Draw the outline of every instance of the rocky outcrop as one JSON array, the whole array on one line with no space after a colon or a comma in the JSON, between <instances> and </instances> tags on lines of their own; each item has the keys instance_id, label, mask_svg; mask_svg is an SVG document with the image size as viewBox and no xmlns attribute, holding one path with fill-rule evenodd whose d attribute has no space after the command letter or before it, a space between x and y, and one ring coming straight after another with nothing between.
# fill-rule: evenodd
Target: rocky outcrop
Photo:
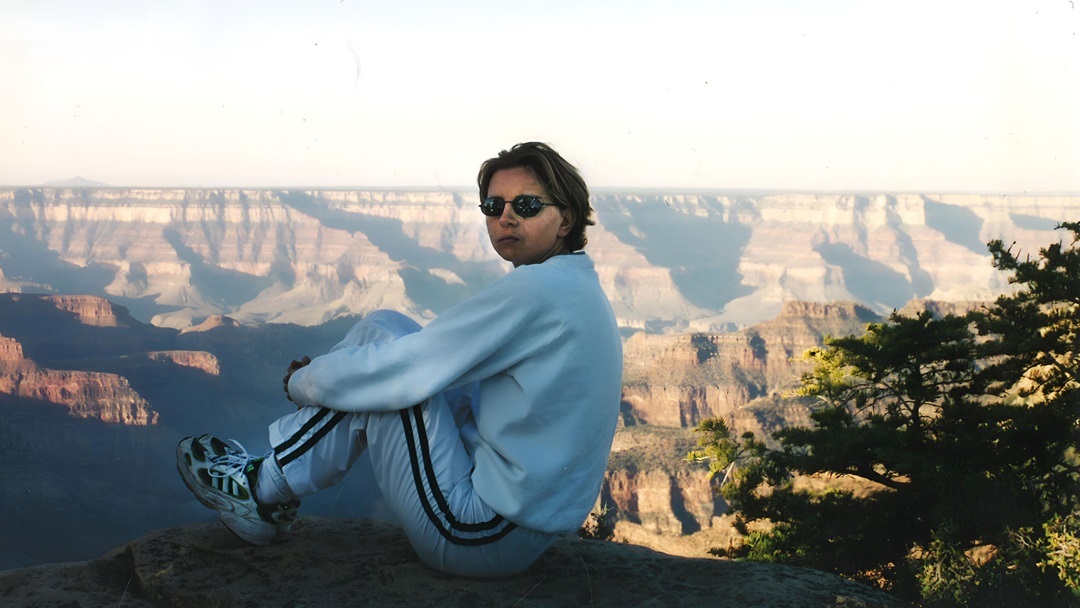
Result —
<instances>
[{"instance_id":1,"label":"rocky outcrop","mask_svg":"<svg viewBox=\"0 0 1080 608\"><path fill-rule=\"evenodd\" d=\"M700 333L673 335L636 334L625 341L622 404L624 426L617 435L600 499L616 522L616 538L668 551L699 555L712 547L726 545L733 532L724 515L726 508L701 468L681 462L698 439L689 429L707 418L723 418L736 436L748 432L771 444L774 432L788 426L810 426L810 403L781 396L795 387L798 375L810 367L797 357L808 349L821 345L825 337L859 333L879 317L864 307L850 302L832 303L787 302L778 318L729 335Z\"/></svg>"},{"instance_id":2,"label":"rocky outcrop","mask_svg":"<svg viewBox=\"0 0 1080 608\"><path fill-rule=\"evenodd\" d=\"M692 427L709 418L728 418L738 409L760 394L759 390L749 385L701 386L658 385L648 383L636 383L623 386L622 399L623 410L637 423L679 427Z\"/></svg>"},{"instance_id":3,"label":"rocky outcrop","mask_svg":"<svg viewBox=\"0 0 1080 608\"><path fill-rule=\"evenodd\" d=\"M880 320L872 311L853 303L822 303L786 302L778 318L732 334L705 334L654 335L639 333L627 339L624 348L624 379L622 405L626 424L639 423L662 426L691 427L708 418L720 418L734 422L736 433L768 427L757 413L742 410L757 399L780 395L794 387L799 374L809 368L797 358L807 350L821 345L825 336L840 336L863 332L866 323ZM790 406L792 416L805 417L798 406Z\"/></svg>"},{"instance_id":4,"label":"rocky outcrop","mask_svg":"<svg viewBox=\"0 0 1080 608\"><path fill-rule=\"evenodd\" d=\"M22 346L18 341L0 335L0 369L12 372L25 369L32 366L32 362L28 361L24 356Z\"/></svg>"},{"instance_id":5,"label":"rocky outcrop","mask_svg":"<svg viewBox=\"0 0 1080 608\"><path fill-rule=\"evenodd\" d=\"M500 580L473 580L447 576L427 568L414 556L401 529L378 521L303 518L285 541L268 547L247 547L217 522L155 531L96 560L0 572L0 601L11 608L54 606L123 606L127 608L162 608L176 606L214 606L222 608L370 605L385 608L461 606L597 607L724 605L807 607L899 607L901 603L875 590L820 571L768 564L675 557L632 545L561 537L526 573Z\"/></svg>"},{"instance_id":6,"label":"rocky outcrop","mask_svg":"<svg viewBox=\"0 0 1080 608\"><path fill-rule=\"evenodd\" d=\"M883 318L864 306L851 302L834 302L830 303L789 301L783 304L779 315L775 318L755 325L746 332L759 338L759 343L764 345L766 364L766 380L769 395L780 395L796 385L799 375L809 370L809 365L800 359L807 350L822 346L824 338L863 334L867 323L880 322Z\"/></svg>"},{"instance_id":7,"label":"rocky outcrop","mask_svg":"<svg viewBox=\"0 0 1080 608\"><path fill-rule=\"evenodd\" d=\"M226 316L218 315L211 315L199 324L183 328L180 332L181 334L195 332L204 332L223 327L238 327L242 325L239 322Z\"/></svg>"},{"instance_id":8,"label":"rocky outcrop","mask_svg":"<svg viewBox=\"0 0 1080 608\"><path fill-rule=\"evenodd\" d=\"M214 376L220 375L221 371L218 359L210 353L201 351L179 350L170 350L168 351L157 351L146 353L147 359L157 362L166 362L185 367L194 368Z\"/></svg>"},{"instance_id":9,"label":"rocky outcrop","mask_svg":"<svg viewBox=\"0 0 1080 608\"><path fill-rule=\"evenodd\" d=\"M101 297L85 295L57 295L26 293L0 293L0 333L23 342L29 357L45 366L58 367L73 359L108 357L155 350L166 350L175 337L175 332L137 321L126 308Z\"/></svg>"},{"instance_id":10,"label":"rocky outcrop","mask_svg":"<svg viewBox=\"0 0 1080 608\"><path fill-rule=\"evenodd\" d=\"M96 327L131 327L133 320L125 309L117 307L106 299L98 297L82 295L51 295L42 297L42 299L55 305L57 309L74 314L81 324Z\"/></svg>"},{"instance_id":11,"label":"rocky outcrop","mask_svg":"<svg viewBox=\"0 0 1080 608\"><path fill-rule=\"evenodd\" d=\"M614 540L652 547L666 552L696 557L706 555L709 548L726 543L726 538L732 534L730 523L722 520L726 509L724 501L714 492L705 470L686 461L687 452L696 444L697 439L693 430L640 425L619 429L614 440L598 504L607 525L614 525ZM674 549L670 540L691 537L695 539Z\"/></svg>"},{"instance_id":12,"label":"rocky outcrop","mask_svg":"<svg viewBox=\"0 0 1080 608\"><path fill-rule=\"evenodd\" d=\"M735 410L764 393L765 354L753 336L742 334L703 334L657 335L638 333L627 339L624 348L624 383L622 397L623 412L628 424L641 423L654 425L683 427L694 426L706 418L727 417Z\"/></svg>"},{"instance_id":13,"label":"rocky outcrop","mask_svg":"<svg viewBox=\"0 0 1080 608\"><path fill-rule=\"evenodd\" d=\"M644 470L611 469L606 474L602 496L603 503L610 508L614 508L619 519L640 525L643 530L658 535L679 536L692 534L713 525L713 518L723 514L725 504L714 492L711 484L701 470L684 470L673 472L658 469Z\"/></svg>"},{"instance_id":14,"label":"rocky outcrop","mask_svg":"<svg viewBox=\"0 0 1080 608\"><path fill-rule=\"evenodd\" d=\"M91 418L110 423L139 426L157 424L158 415L140 395L132 389L126 378L112 373L43 369L30 360L23 357L21 346L13 339L0 336L0 393L57 404L66 407L73 416L81 418Z\"/></svg>"}]
</instances>

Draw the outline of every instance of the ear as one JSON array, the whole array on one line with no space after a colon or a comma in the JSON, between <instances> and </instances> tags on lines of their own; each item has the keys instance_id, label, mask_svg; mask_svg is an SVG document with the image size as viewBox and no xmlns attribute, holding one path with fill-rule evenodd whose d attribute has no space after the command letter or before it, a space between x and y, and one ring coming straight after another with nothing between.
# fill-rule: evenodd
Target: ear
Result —
<instances>
[{"instance_id":1,"label":"ear","mask_svg":"<svg viewBox=\"0 0 1080 608\"><path fill-rule=\"evenodd\" d=\"M560 209L562 216L562 221L560 224L558 234L559 238L565 238L573 227L575 222L575 216L573 210L569 209Z\"/></svg>"}]
</instances>

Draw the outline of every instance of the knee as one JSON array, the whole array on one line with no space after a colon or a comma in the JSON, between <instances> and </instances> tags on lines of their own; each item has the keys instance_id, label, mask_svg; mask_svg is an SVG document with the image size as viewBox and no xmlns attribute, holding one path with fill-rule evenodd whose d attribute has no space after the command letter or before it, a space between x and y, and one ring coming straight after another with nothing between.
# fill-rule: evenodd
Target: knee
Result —
<instances>
[{"instance_id":1,"label":"knee","mask_svg":"<svg viewBox=\"0 0 1080 608\"><path fill-rule=\"evenodd\" d=\"M399 312L387 310L379 310L370 313L353 325L343 340L331 350L347 347L388 342L419 330L421 326L410 318Z\"/></svg>"},{"instance_id":2,"label":"knee","mask_svg":"<svg viewBox=\"0 0 1080 608\"><path fill-rule=\"evenodd\" d=\"M365 316L363 320L390 331L401 332L405 334L417 331L422 327L417 322L404 314L397 311L381 309L372 312Z\"/></svg>"}]
</instances>

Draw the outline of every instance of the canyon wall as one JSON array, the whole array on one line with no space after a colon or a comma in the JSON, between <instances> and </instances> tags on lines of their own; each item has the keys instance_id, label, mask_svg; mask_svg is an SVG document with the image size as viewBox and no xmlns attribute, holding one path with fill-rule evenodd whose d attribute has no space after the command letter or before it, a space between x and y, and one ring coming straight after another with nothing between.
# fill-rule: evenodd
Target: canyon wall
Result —
<instances>
[{"instance_id":1,"label":"canyon wall","mask_svg":"<svg viewBox=\"0 0 1080 608\"><path fill-rule=\"evenodd\" d=\"M509 270L491 251L473 193L462 191L126 189L116 188L31 188L0 190L0 291L83 293L107 297L129 308L137 319L172 328L190 327L215 314L243 321L315 325L334 318L390 307L427 320ZM1062 236L1055 223L1080 218L1080 197L903 194L833 195L652 194L599 192L592 197L599 225L589 229L589 246L602 284L624 329L654 332L715 331L743 327L778 316L785 301L853 301L881 314L917 298L952 301L988 299L1008 289L1007 279L991 267L984 243L997 237L1031 253Z\"/></svg>"},{"instance_id":2,"label":"canyon wall","mask_svg":"<svg viewBox=\"0 0 1080 608\"><path fill-rule=\"evenodd\" d=\"M622 424L615 441L600 500L615 523L617 538L682 554L701 554L706 548L726 542L725 508L701 467L685 462L685 455L697 443L692 428L705 418L722 417L738 433L749 431L766 440L781 426L809 423L809 406L779 397L793 386L802 365L793 357L821 343L824 336L854 333L881 317L859 304L786 302L779 317L733 333L633 334L625 340ZM340 336L350 320L313 328L271 324L253 327L219 315L178 332L136 322L124 308L93 296L58 296L0 293L0 332L15 333L50 363L44 366L25 355L22 343L10 336L0 337L0 394L62 406L69 416L134 427L165 423L177 437L187 433L231 424L263 442L262 429L272 416L266 405L284 402L279 390L282 363L305 352L321 352ZM324 347L308 350L302 333L319 329ZM103 346L109 352L95 357L95 349ZM376 500L369 492L361 500Z\"/></svg>"},{"instance_id":3,"label":"canyon wall","mask_svg":"<svg viewBox=\"0 0 1080 608\"><path fill-rule=\"evenodd\" d=\"M263 445L265 422L292 409L282 396L279 385L284 363L302 354L323 352L340 337L351 321L346 319L312 328L280 324L248 325L220 315L180 331L141 324L122 307L93 296L56 296L10 293L0 295L0 402L6 394L33 404L51 403L63 408L69 419L88 419L136 429L160 425L173 444L183 434L223 428L242 429L242 441ZM796 356L821 343L825 336L857 333L880 317L868 308L851 302L826 303L786 302L779 317L730 333L634 334L625 339L621 427L616 436L600 500L616 524L616 538L684 554L697 555L726 541L725 504L715 495L703 468L684 461L697 439L691 428L707 417L723 417L737 433L749 431L766 440L782 426L809 424L809 404L782 398L805 367ZM19 417L7 419L0 437L0 457L6 448L26 453L28 437L41 443L40 449L53 450L47 430L57 423L30 422L33 408L21 408ZM162 445L142 446L135 439L138 450L127 457L141 459L144 450L161 450ZM943 311L962 310L963 304L922 303ZM26 355L24 349L39 353L46 365ZM378 502L367 490L359 501ZM160 483L175 482L170 472ZM149 461L168 464L168 456ZM162 492L148 485L146 492Z\"/></svg>"},{"instance_id":4,"label":"canyon wall","mask_svg":"<svg viewBox=\"0 0 1080 608\"><path fill-rule=\"evenodd\" d=\"M114 374L96 372L44 369L23 356L22 347L16 340L0 335L0 393L63 406L73 417L97 419L103 422L134 426L156 425L158 415L144 398L132 389L127 379Z\"/></svg>"},{"instance_id":5,"label":"canyon wall","mask_svg":"<svg viewBox=\"0 0 1080 608\"><path fill-rule=\"evenodd\" d=\"M798 376L809 367L798 358L808 349L820 346L826 336L842 336L862 332L867 324L881 319L868 308L850 302L825 304L788 301L782 306L780 316L738 332L725 334L699 333L668 335L638 333L625 340L622 406L625 423L675 427L693 427L706 418L721 418L730 422L735 432L753 431L763 438L763 430L782 423L766 420L780 413L800 420L808 419L803 407L785 401L781 410L777 399L796 385ZM762 407L746 409L755 400Z\"/></svg>"}]
</instances>

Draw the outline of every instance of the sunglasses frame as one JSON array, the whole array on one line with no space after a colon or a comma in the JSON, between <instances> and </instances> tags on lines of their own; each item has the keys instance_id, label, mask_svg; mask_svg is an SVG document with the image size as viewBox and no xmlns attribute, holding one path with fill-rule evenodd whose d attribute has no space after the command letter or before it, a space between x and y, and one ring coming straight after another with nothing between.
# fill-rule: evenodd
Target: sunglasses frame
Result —
<instances>
[{"instance_id":1,"label":"sunglasses frame","mask_svg":"<svg viewBox=\"0 0 1080 608\"><path fill-rule=\"evenodd\" d=\"M503 197L486 197L479 206L483 214L488 217L499 217L503 214L506 205L510 204L515 215L523 219L535 217L547 206L553 206L562 208L566 206L558 203L544 203L541 197L534 195L522 194L507 202Z\"/></svg>"}]
</instances>

